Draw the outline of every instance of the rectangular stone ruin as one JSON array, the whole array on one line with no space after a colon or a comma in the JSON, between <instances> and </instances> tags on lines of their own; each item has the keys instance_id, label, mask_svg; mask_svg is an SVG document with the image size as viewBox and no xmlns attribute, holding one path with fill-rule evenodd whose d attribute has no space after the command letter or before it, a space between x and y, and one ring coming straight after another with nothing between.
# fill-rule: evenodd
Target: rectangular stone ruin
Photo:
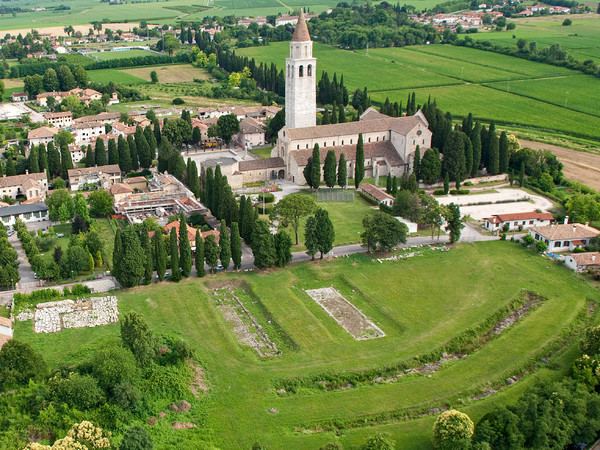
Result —
<instances>
[{"instance_id":1,"label":"rectangular stone ruin","mask_svg":"<svg viewBox=\"0 0 600 450\"><path fill-rule=\"evenodd\" d=\"M100 326L118 322L118 311L117 298L113 296L106 297L71 300L64 300L37 304L33 315L34 323L34 331L37 333L49 333L58 332L65 328L79 328Z\"/></svg>"},{"instance_id":2,"label":"rectangular stone ruin","mask_svg":"<svg viewBox=\"0 0 600 450\"><path fill-rule=\"evenodd\" d=\"M350 334L357 340L363 340L384 337L385 333L378 327L359 310L347 300L333 287L306 290L306 293L314 300Z\"/></svg>"}]
</instances>

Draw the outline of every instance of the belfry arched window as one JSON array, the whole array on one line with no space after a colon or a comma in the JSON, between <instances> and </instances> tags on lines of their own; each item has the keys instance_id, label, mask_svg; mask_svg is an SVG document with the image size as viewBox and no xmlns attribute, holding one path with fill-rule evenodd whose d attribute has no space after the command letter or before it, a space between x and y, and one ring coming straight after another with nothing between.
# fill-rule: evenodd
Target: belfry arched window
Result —
<instances>
[{"instance_id":1,"label":"belfry arched window","mask_svg":"<svg viewBox=\"0 0 600 450\"><path fill-rule=\"evenodd\" d=\"M304 75L304 66L300 65L299 68L299 77L303 77Z\"/></svg>"},{"instance_id":2,"label":"belfry arched window","mask_svg":"<svg viewBox=\"0 0 600 450\"><path fill-rule=\"evenodd\" d=\"M307 76L310 77L312 76L312 66L310 63L307 67Z\"/></svg>"}]
</instances>

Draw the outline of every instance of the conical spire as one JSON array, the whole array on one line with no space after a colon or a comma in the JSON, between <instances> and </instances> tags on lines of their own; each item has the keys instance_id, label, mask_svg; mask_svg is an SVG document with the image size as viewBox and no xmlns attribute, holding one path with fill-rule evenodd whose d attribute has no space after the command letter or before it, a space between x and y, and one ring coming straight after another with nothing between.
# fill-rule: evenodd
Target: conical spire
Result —
<instances>
[{"instance_id":1,"label":"conical spire","mask_svg":"<svg viewBox=\"0 0 600 450\"><path fill-rule=\"evenodd\" d=\"M304 15L303 9L301 7L299 18L295 29L292 38L292 42L302 42L311 41L310 36Z\"/></svg>"}]
</instances>

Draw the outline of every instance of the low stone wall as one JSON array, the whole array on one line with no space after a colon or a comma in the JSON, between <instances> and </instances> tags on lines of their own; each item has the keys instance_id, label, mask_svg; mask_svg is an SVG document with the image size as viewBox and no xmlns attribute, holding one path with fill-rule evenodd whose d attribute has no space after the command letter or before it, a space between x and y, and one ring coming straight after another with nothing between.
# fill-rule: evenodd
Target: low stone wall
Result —
<instances>
[{"instance_id":1,"label":"low stone wall","mask_svg":"<svg viewBox=\"0 0 600 450\"><path fill-rule=\"evenodd\" d=\"M500 174L498 175L484 176L480 177L470 178L464 180L461 186L464 186L464 182L471 182L475 186L482 183L508 181L508 174ZM434 188L438 188L443 187L444 184L443 181L430 185L419 182L419 188L425 189ZM451 182L450 185L451 189L454 189L454 182ZM469 187L461 187L461 189L466 189Z\"/></svg>"}]
</instances>

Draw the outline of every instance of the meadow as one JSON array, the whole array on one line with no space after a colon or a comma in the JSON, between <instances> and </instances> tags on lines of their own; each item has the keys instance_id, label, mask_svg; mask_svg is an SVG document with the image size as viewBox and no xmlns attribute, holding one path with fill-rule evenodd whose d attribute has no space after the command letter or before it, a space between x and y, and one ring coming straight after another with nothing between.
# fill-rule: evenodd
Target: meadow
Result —
<instances>
[{"instance_id":1,"label":"meadow","mask_svg":"<svg viewBox=\"0 0 600 450\"><path fill-rule=\"evenodd\" d=\"M563 133L598 140L600 135L597 125L599 113L595 107L600 89L600 79L562 68L469 48L439 45L373 49L351 52L315 43L313 53L317 60L317 74L326 69L330 76L336 71L339 79L343 73L345 84L351 92L366 85L374 102L383 103L386 98L406 104L406 99L412 91L416 92L417 103L422 104L431 96L441 108L452 113L455 118L464 117L470 112L483 121L493 120L502 125L511 125ZM268 51L261 47L241 49L236 53L253 57L258 61L273 62L281 66L288 55L289 45L283 42L270 44ZM564 108L564 99L568 95L568 108ZM377 69L377 76L373 76L373 67Z\"/></svg>"},{"instance_id":2,"label":"meadow","mask_svg":"<svg viewBox=\"0 0 600 450\"><path fill-rule=\"evenodd\" d=\"M191 82L195 79L209 79L209 74L206 70L194 66L190 64L180 64L178 65L156 66L149 66L122 70L122 72L145 80L150 81L150 73L153 71L157 72L159 83Z\"/></svg>"},{"instance_id":3,"label":"meadow","mask_svg":"<svg viewBox=\"0 0 600 450\"><path fill-rule=\"evenodd\" d=\"M258 273L226 274L186 280L176 285L164 283L117 292L121 314L133 309L142 314L156 332L183 336L193 346L210 388L201 406L194 405L187 420L200 424L197 429L173 432L164 427L147 427L159 448L175 444L193 446L208 442L220 448L250 448L255 441L268 448L316 448L335 440L347 447L358 446L378 431L390 432L398 448L430 448L431 427L436 414L420 414L432 408L451 406L468 413L475 421L497 406L514 401L528 385L565 375L576 351L576 334L582 326L597 320L588 302L600 300L599 293L582 278L514 243L496 241L484 243L462 244L446 253L424 249L422 255L405 260L380 262L361 255ZM364 384L330 391L305 384L285 394L276 393L277 387L295 377L320 380L319 373L335 376L388 366L432 352L462 333L477 326L522 295L523 289L538 293L544 300L516 323L463 358L443 364L431 377L419 374L405 375L396 381ZM283 351L279 356L260 359L255 351L239 344L215 303L213 289L226 285L239 286L253 300L247 302L259 321L270 316L269 335ZM18 322L15 336L30 343L45 359L51 368L74 363L93 350L118 337L119 324L95 328L67 330L55 334L35 335L29 323ZM356 341L307 295L303 290L331 286L339 291L387 334L384 338ZM473 397L492 387L500 391L477 401ZM519 375L519 381L511 386L504 386L505 377Z\"/></svg>"},{"instance_id":4,"label":"meadow","mask_svg":"<svg viewBox=\"0 0 600 450\"><path fill-rule=\"evenodd\" d=\"M98 60L103 61L128 58L143 57L153 54L144 50L134 49L133 50L113 51L97 52L89 54Z\"/></svg>"},{"instance_id":5,"label":"meadow","mask_svg":"<svg viewBox=\"0 0 600 450\"><path fill-rule=\"evenodd\" d=\"M147 82L147 81L134 75L128 73L122 70L114 69L101 69L97 70L93 70L87 71L88 78L92 81L103 83L113 82L121 84L131 85L142 84Z\"/></svg>"}]
</instances>

